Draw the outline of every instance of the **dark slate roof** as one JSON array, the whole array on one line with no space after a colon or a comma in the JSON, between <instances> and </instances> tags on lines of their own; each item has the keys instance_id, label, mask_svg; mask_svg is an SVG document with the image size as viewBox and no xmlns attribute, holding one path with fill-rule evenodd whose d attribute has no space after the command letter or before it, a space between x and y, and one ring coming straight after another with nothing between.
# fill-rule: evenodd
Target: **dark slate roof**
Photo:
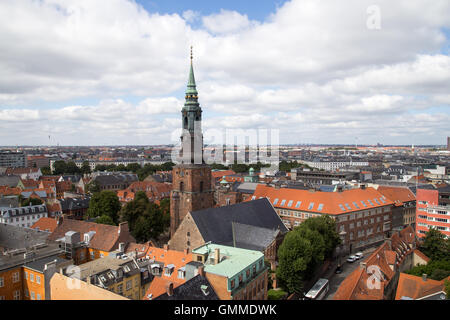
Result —
<instances>
[{"instance_id":1,"label":"dark slate roof","mask_svg":"<svg viewBox=\"0 0 450 320\"><path fill-rule=\"evenodd\" d=\"M438 192L441 193L449 193L450 191L450 185L449 185L442 187L438 188Z\"/></svg>"},{"instance_id":2,"label":"dark slate roof","mask_svg":"<svg viewBox=\"0 0 450 320\"><path fill-rule=\"evenodd\" d=\"M166 292L153 300L219 300L219 298L215 292L212 286L206 278L205 276L197 275L183 284L175 288L172 296L168 296ZM202 286L207 286L206 292L209 293L206 295L203 293Z\"/></svg>"},{"instance_id":3,"label":"dark slate roof","mask_svg":"<svg viewBox=\"0 0 450 320\"><path fill-rule=\"evenodd\" d=\"M18 196L9 196L1 197L0 195L0 207L15 207L13 208L19 207L19 203Z\"/></svg>"},{"instance_id":4,"label":"dark slate roof","mask_svg":"<svg viewBox=\"0 0 450 320\"><path fill-rule=\"evenodd\" d=\"M236 247L245 249L261 251L265 250L275 239L278 234L279 234L280 230L276 229L275 230L271 229L257 227L250 225L233 222L232 223L234 230L234 238Z\"/></svg>"},{"instance_id":5,"label":"dark slate roof","mask_svg":"<svg viewBox=\"0 0 450 320\"><path fill-rule=\"evenodd\" d=\"M69 260L58 257L61 255L59 254L51 256L47 257L33 261L25 263L24 266L31 269L36 271L43 272L44 270L45 264L49 263L55 260L56 260L56 265L63 263L71 261Z\"/></svg>"},{"instance_id":6,"label":"dark slate roof","mask_svg":"<svg viewBox=\"0 0 450 320\"><path fill-rule=\"evenodd\" d=\"M206 242L210 241L217 244L233 246L232 222L236 222L241 224L274 230L280 229L281 232L287 232L287 229L268 200L264 198L259 200L250 201L222 207L212 208L191 212L191 215L199 230L199 231Z\"/></svg>"},{"instance_id":7,"label":"dark slate roof","mask_svg":"<svg viewBox=\"0 0 450 320\"><path fill-rule=\"evenodd\" d=\"M82 177L78 175L63 175L62 177L63 181L70 181L76 183L78 183Z\"/></svg>"},{"instance_id":8,"label":"dark slate roof","mask_svg":"<svg viewBox=\"0 0 450 320\"><path fill-rule=\"evenodd\" d=\"M61 208L62 211L89 208L90 197L85 197L87 198L68 198L62 199L60 200Z\"/></svg>"},{"instance_id":9,"label":"dark slate roof","mask_svg":"<svg viewBox=\"0 0 450 320\"><path fill-rule=\"evenodd\" d=\"M1 175L0 178L0 186L6 186L13 187L17 187L18 184L20 180L20 177L15 175Z\"/></svg>"},{"instance_id":10,"label":"dark slate roof","mask_svg":"<svg viewBox=\"0 0 450 320\"><path fill-rule=\"evenodd\" d=\"M100 175L95 178L95 181L99 183L101 185L108 185L122 183L126 182L130 183L133 182L138 181L138 178L136 174L123 174L111 175L107 174L109 175Z\"/></svg>"},{"instance_id":11,"label":"dark slate roof","mask_svg":"<svg viewBox=\"0 0 450 320\"><path fill-rule=\"evenodd\" d=\"M37 244L45 243L49 235L48 233L32 229L15 226L12 225L0 224L0 246L9 249L14 249L27 248Z\"/></svg>"}]
</instances>

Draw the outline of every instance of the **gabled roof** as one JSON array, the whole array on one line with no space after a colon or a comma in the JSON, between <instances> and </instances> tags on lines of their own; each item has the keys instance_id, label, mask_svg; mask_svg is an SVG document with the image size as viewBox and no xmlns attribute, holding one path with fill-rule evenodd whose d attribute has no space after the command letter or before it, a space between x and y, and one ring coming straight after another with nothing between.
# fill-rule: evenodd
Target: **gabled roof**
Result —
<instances>
[{"instance_id":1,"label":"gabled roof","mask_svg":"<svg viewBox=\"0 0 450 320\"><path fill-rule=\"evenodd\" d=\"M239 222L232 222L234 240L233 242L236 247L245 249L261 251L265 250L275 239L280 232L281 231L277 229L273 230L273 229L262 228L250 225L238 223Z\"/></svg>"},{"instance_id":2,"label":"gabled roof","mask_svg":"<svg viewBox=\"0 0 450 320\"><path fill-rule=\"evenodd\" d=\"M16 175L0 175L0 186L17 187L20 181L20 177Z\"/></svg>"},{"instance_id":3,"label":"gabled roof","mask_svg":"<svg viewBox=\"0 0 450 320\"><path fill-rule=\"evenodd\" d=\"M198 274L194 277L183 284L176 286L174 284L173 295L169 296L166 291L162 294L158 296L155 300L213 300L220 300L207 278Z\"/></svg>"},{"instance_id":4,"label":"gabled roof","mask_svg":"<svg viewBox=\"0 0 450 320\"><path fill-rule=\"evenodd\" d=\"M274 207L279 208L335 215L351 212L380 207L395 204L373 188L344 190L341 192L326 192L284 188L276 188L260 184L256 188L254 195L256 199L261 198L268 198Z\"/></svg>"},{"instance_id":5,"label":"gabled roof","mask_svg":"<svg viewBox=\"0 0 450 320\"><path fill-rule=\"evenodd\" d=\"M233 235L232 224L233 222L245 225L273 230L279 229L282 232L287 232L287 229L267 199L261 199L253 201L245 202L232 205L207 209L191 212L192 217L205 242L211 241L212 243L233 246Z\"/></svg>"},{"instance_id":6,"label":"gabled roof","mask_svg":"<svg viewBox=\"0 0 450 320\"><path fill-rule=\"evenodd\" d=\"M120 226L114 226L70 219L64 219L56 228L53 233L49 236L49 240L55 240L65 237L66 232L71 231L79 232L82 238L84 234L95 230L95 234L89 244L90 248L96 249L108 252L112 251L118 248L118 244L122 242L126 243L131 242L135 242L135 240L125 229L128 229L128 226L124 226L124 233L119 234L119 230Z\"/></svg>"},{"instance_id":7,"label":"gabled roof","mask_svg":"<svg viewBox=\"0 0 450 320\"><path fill-rule=\"evenodd\" d=\"M42 217L31 226L32 229L34 229L42 231L47 231L53 233L57 226L57 220L54 218Z\"/></svg>"},{"instance_id":8,"label":"gabled roof","mask_svg":"<svg viewBox=\"0 0 450 320\"><path fill-rule=\"evenodd\" d=\"M396 204L400 204L401 205L406 202L413 201L417 200L416 199L414 195L409 188L405 187L397 187L381 186L376 190L392 201Z\"/></svg>"},{"instance_id":9,"label":"gabled roof","mask_svg":"<svg viewBox=\"0 0 450 320\"><path fill-rule=\"evenodd\" d=\"M444 283L445 279L440 281L429 279L428 278L425 282L422 277L417 276L404 273L400 273L396 294L395 300L400 300L404 297L411 298L415 300L434 294L444 291Z\"/></svg>"}]
</instances>

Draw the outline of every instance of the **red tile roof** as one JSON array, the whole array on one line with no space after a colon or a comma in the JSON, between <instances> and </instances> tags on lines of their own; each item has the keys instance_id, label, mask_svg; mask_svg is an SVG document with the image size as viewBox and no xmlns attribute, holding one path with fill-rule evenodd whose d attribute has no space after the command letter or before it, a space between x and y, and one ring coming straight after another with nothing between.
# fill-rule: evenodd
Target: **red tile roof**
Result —
<instances>
[{"instance_id":1,"label":"red tile roof","mask_svg":"<svg viewBox=\"0 0 450 320\"><path fill-rule=\"evenodd\" d=\"M156 298L158 296L166 292L166 285L170 282L174 283L174 288L179 285L184 283L185 279L178 278L178 269L185 266L188 263L192 261L192 253L188 253L183 251L167 250L163 248L149 247L147 250L146 255L148 258L158 262L163 262L165 267L170 264L174 264L174 269L171 275L169 276L164 275L164 271L161 277L155 277L145 295L144 299L148 300L147 296L152 293L152 298Z\"/></svg>"},{"instance_id":2,"label":"red tile roof","mask_svg":"<svg viewBox=\"0 0 450 320\"><path fill-rule=\"evenodd\" d=\"M444 291L444 285L445 279L440 281L429 279L425 281L421 277L404 273L400 273L395 299L395 300L399 300L403 297L408 297L413 299L417 299L425 297L429 295Z\"/></svg>"},{"instance_id":3,"label":"red tile roof","mask_svg":"<svg viewBox=\"0 0 450 320\"><path fill-rule=\"evenodd\" d=\"M361 267L353 271L341 284L333 298L335 300L380 300L384 299L384 289L390 282L394 276L397 265L401 263L405 257L413 252L415 238L412 227L408 227L399 232L394 234L390 239L390 241L386 241L364 260L366 269ZM379 279L379 285L375 285L374 278Z\"/></svg>"},{"instance_id":4,"label":"red tile roof","mask_svg":"<svg viewBox=\"0 0 450 320\"><path fill-rule=\"evenodd\" d=\"M7 168L5 172L6 175L17 175L34 173L39 171L39 168Z\"/></svg>"},{"instance_id":5,"label":"red tile roof","mask_svg":"<svg viewBox=\"0 0 450 320\"><path fill-rule=\"evenodd\" d=\"M121 224L122 231L119 234L119 226L114 226L70 219L64 219L57 227L54 231L47 239L54 241L65 236L65 233L69 231L74 231L79 232L82 238L84 234L95 230L95 234L89 244L90 248L101 250L107 252L115 250L118 248L119 243L124 242L124 243L135 242L135 240L128 231L128 223Z\"/></svg>"},{"instance_id":6,"label":"red tile roof","mask_svg":"<svg viewBox=\"0 0 450 320\"><path fill-rule=\"evenodd\" d=\"M23 184L25 189L30 189L39 188L39 181L36 181L32 179L21 179L22 183Z\"/></svg>"},{"instance_id":7,"label":"red tile roof","mask_svg":"<svg viewBox=\"0 0 450 320\"><path fill-rule=\"evenodd\" d=\"M416 200L415 195L413 194L409 188L401 187L395 187L382 186L378 187L377 191L384 195L385 197L391 200L397 205L401 205L405 202L414 201Z\"/></svg>"},{"instance_id":8,"label":"red tile roof","mask_svg":"<svg viewBox=\"0 0 450 320\"><path fill-rule=\"evenodd\" d=\"M221 171L212 171L211 173L211 177L214 179L222 178L224 176L232 175L237 174L232 170L225 170Z\"/></svg>"},{"instance_id":9,"label":"red tile roof","mask_svg":"<svg viewBox=\"0 0 450 320\"><path fill-rule=\"evenodd\" d=\"M267 197L274 207L295 210L336 215L350 212L357 211L395 204L373 188L343 190L342 192L326 192L284 188L276 188L260 184L258 184L254 193L255 199ZM320 210L319 205L322 205Z\"/></svg>"},{"instance_id":10,"label":"red tile roof","mask_svg":"<svg viewBox=\"0 0 450 320\"><path fill-rule=\"evenodd\" d=\"M32 225L31 228L36 229L43 231L55 232L54 231L57 226L57 220L54 218L50 218L45 217L41 218Z\"/></svg>"}]
</instances>

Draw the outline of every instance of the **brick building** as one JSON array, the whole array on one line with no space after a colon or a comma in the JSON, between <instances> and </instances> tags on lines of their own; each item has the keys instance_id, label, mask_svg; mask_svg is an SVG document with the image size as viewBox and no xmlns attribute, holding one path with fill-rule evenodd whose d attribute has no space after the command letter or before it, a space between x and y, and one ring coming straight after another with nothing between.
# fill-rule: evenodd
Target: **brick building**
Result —
<instances>
[{"instance_id":1,"label":"brick building","mask_svg":"<svg viewBox=\"0 0 450 320\"><path fill-rule=\"evenodd\" d=\"M190 212L197 210L213 207L213 195L214 189L212 185L211 168L203 162L203 138L201 126L201 117L202 111L198 102L198 93L196 87L191 54L191 61L188 85L187 86L185 103L182 109L182 124L181 149L179 155L181 162L173 168L172 173L173 188L170 197L170 235L173 236L184 217Z\"/></svg>"},{"instance_id":2,"label":"brick building","mask_svg":"<svg viewBox=\"0 0 450 320\"><path fill-rule=\"evenodd\" d=\"M388 199L373 188L366 188L364 185L357 189L345 190L338 189L334 192L323 192L319 191L269 187L264 185L258 185L252 199L268 198L287 228L291 229L311 217L317 217L323 215L328 215L336 221L337 232L341 235L343 252L352 252L356 249L374 245L390 235L392 216L392 209L394 202Z\"/></svg>"},{"instance_id":3,"label":"brick building","mask_svg":"<svg viewBox=\"0 0 450 320\"><path fill-rule=\"evenodd\" d=\"M403 187L398 187L380 186L376 189L387 198L394 202L394 206L392 210L392 229L399 230L403 229L405 227L410 225L414 228L415 227L416 205L416 199L414 195L409 188Z\"/></svg>"}]
</instances>

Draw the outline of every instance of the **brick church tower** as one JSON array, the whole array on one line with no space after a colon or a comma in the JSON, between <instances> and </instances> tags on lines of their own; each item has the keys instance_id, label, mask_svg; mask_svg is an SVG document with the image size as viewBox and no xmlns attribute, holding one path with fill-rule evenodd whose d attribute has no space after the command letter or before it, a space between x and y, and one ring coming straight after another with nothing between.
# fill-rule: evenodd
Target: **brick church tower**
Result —
<instances>
[{"instance_id":1,"label":"brick church tower","mask_svg":"<svg viewBox=\"0 0 450 320\"><path fill-rule=\"evenodd\" d=\"M186 93L184 106L181 111L182 115L182 125L181 148L180 155L181 163L174 167L172 173L172 184L173 188L170 198L170 236L173 236L179 225L188 212L213 207L213 187L211 184L211 168L203 162L203 137L201 127L201 122L202 112L198 100L198 93L196 89L192 60L192 47L191 50L191 61L189 77Z\"/></svg>"}]
</instances>

